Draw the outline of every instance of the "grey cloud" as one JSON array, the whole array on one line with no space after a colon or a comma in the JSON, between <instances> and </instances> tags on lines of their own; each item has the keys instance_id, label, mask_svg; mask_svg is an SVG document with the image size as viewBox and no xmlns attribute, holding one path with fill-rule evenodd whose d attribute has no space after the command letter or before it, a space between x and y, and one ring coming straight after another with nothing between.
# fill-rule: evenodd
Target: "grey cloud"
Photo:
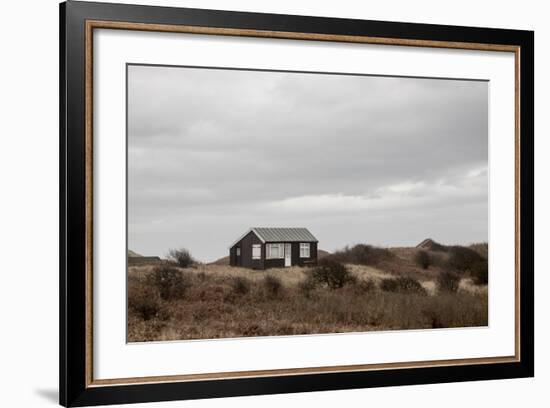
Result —
<instances>
[{"instance_id":1,"label":"grey cloud","mask_svg":"<svg viewBox=\"0 0 550 408\"><path fill-rule=\"evenodd\" d=\"M296 225L310 227L319 237L322 247L330 250L355 242L369 242L387 245L410 245L427 236L446 242L467 242L487 240L488 87L487 82L423 79L136 66L129 66L128 113L129 247L139 252L162 255L171 247L186 246L202 260L212 260L225 255L227 244L251 225ZM302 212L298 207L317 198L330 204ZM402 185L417 185L411 190L390 189ZM385 207L375 203L392 203Z\"/></svg>"}]
</instances>

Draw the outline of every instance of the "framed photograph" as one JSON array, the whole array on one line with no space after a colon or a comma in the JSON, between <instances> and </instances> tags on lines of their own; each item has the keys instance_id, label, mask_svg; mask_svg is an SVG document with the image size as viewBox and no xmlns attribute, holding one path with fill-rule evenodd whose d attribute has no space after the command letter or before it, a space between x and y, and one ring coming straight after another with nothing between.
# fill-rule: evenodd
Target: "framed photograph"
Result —
<instances>
[{"instance_id":1,"label":"framed photograph","mask_svg":"<svg viewBox=\"0 0 550 408\"><path fill-rule=\"evenodd\" d=\"M534 166L534 33L527 31L67 1L60 6L60 205L60 404L81 406L523 377L534 376Z\"/></svg>"}]
</instances>

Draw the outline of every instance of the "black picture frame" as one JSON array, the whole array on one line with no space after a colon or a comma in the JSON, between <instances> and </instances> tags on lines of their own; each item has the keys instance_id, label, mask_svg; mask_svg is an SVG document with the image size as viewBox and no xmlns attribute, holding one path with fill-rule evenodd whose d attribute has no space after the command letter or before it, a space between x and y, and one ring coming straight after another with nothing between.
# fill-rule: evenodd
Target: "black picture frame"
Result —
<instances>
[{"instance_id":1,"label":"black picture frame","mask_svg":"<svg viewBox=\"0 0 550 408\"><path fill-rule=\"evenodd\" d=\"M330 390L527 377L534 376L534 32L528 31L328 18L115 4L69 1L60 5L60 217L60 403L65 406L78 406L128 403ZM518 160L520 169L519 198L521 205L519 220L519 243L521 250L519 260L519 350L521 358L513 362L486 364L466 364L360 371L334 372L273 376L135 384L90 386L87 382L87 325L86 315L90 300L86 282L86 138L86 22L90 20L207 27L332 35L362 36L396 39L507 45L518 47L521 67L519 78L519 130L521 137Z\"/></svg>"}]
</instances>

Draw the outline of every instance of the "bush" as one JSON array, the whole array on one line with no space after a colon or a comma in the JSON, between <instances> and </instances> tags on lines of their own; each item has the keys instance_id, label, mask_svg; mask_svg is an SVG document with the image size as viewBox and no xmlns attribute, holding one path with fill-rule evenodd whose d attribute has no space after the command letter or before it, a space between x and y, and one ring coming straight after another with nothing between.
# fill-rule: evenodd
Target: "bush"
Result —
<instances>
[{"instance_id":1,"label":"bush","mask_svg":"<svg viewBox=\"0 0 550 408\"><path fill-rule=\"evenodd\" d=\"M370 245L358 244L352 247L345 247L343 250L337 251L334 254L330 255L323 259L331 260L336 262L357 264L364 265L376 265L383 261L392 259L395 255L387 249L375 247Z\"/></svg>"},{"instance_id":2,"label":"bush","mask_svg":"<svg viewBox=\"0 0 550 408\"><path fill-rule=\"evenodd\" d=\"M459 287L460 281L460 277L455 273L449 271L445 271L440 274L437 279L437 287L440 292L446 292L453 293L457 292Z\"/></svg>"},{"instance_id":3,"label":"bush","mask_svg":"<svg viewBox=\"0 0 550 408\"><path fill-rule=\"evenodd\" d=\"M431 264L431 258L428 252L424 251L425 250L421 250L416 253L415 258L415 262L424 269L427 269Z\"/></svg>"},{"instance_id":4,"label":"bush","mask_svg":"<svg viewBox=\"0 0 550 408\"><path fill-rule=\"evenodd\" d=\"M312 271L312 275L315 280L321 284L328 286L331 289L335 289L340 288L349 283L355 282L356 279L345 265L339 262L324 258L319 263Z\"/></svg>"},{"instance_id":5,"label":"bush","mask_svg":"<svg viewBox=\"0 0 550 408\"><path fill-rule=\"evenodd\" d=\"M272 298L276 298L281 294L283 287L282 283L280 279L274 276L270 275L266 275L263 281L263 285L264 291L267 297Z\"/></svg>"},{"instance_id":6,"label":"bush","mask_svg":"<svg viewBox=\"0 0 550 408\"><path fill-rule=\"evenodd\" d=\"M372 291L376 290L376 284L373 280L369 279L365 280L360 279L362 280L357 280L357 281L353 287L355 293L360 295L372 292Z\"/></svg>"},{"instance_id":7,"label":"bush","mask_svg":"<svg viewBox=\"0 0 550 408\"><path fill-rule=\"evenodd\" d=\"M472 278L475 284L480 285L484 285L488 284L488 264L486 260L481 261L476 263L472 266L471 273Z\"/></svg>"},{"instance_id":8,"label":"bush","mask_svg":"<svg viewBox=\"0 0 550 408\"><path fill-rule=\"evenodd\" d=\"M190 278L181 271L174 267L167 265L162 265L153 269L153 270L147 277L147 283L157 288L160 295L163 300L177 299L182 297L191 285Z\"/></svg>"},{"instance_id":9,"label":"bush","mask_svg":"<svg viewBox=\"0 0 550 408\"><path fill-rule=\"evenodd\" d=\"M317 287L319 283L313 275L313 274L309 273L304 280L301 281L298 286L299 289L305 297L309 298L311 296L311 292L313 292Z\"/></svg>"},{"instance_id":10,"label":"bush","mask_svg":"<svg viewBox=\"0 0 550 408\"><path fill-rule=\"evenodd\" d=\"M454 246L450 248L450 254L448 262L448 267L453 270L461 272L471 271L473 266L477 263L484 260L479 253L469 248L465 247L458 246Z\"/></svg>"},{"instance_id":11,"label":"bush","mask_svg":"<svg viewBox=\"0 0 550 408\"><path fill-rule=\"evenodd\" d=\"M469 248L477 252L482 258L487 259L488 257L488 250L489 250L487 242L481 242L479 243L475 243L470 245Z\"/></svg>"},{"instance_id":12,"label":"bush","mask_svg":"<svg viewBox=\"0 0 550 408\"><path fill-rule=\"evenodd\" d=\"M419 281L415 279L407 277L400 277L396 278L388 278L381 281L380 287L383 291L400 293L415 294L425 295L426 291Z\"/></svg>"},{"instance_id":13,"label":"bush","mask_svg":"<svg viewBox=\"0 0 550 408\"><path fill-rule=\"evenodd\" d=\"M251 284L249 279L242 277L236 277L231 281L232 293L233 293L237 295L245 295L250 292Z\"/></svg>"},{"instance_id":14,"label":"bush","mask_svg":"<svg viewBox=\"0 0 550 408\"><path fill-rule=\"evenodd\" d=\"M188 250L184 248L180 249L170 249L168 254L168 258L174 262L180 267L185 268L195 265L198 262L193 258Z\"/></svg>"},{"instance_id":15,"label":"bush","mask_svg":"<svg viewBox=\"0 0 550 408\"><path fill-rule=\"evenodd\" d=\"M143 320L149 320L159 315L161 308L160 296L157 290L140 282L130 282L128 289L128 308L133 311Z\"/></svg>"},{"instance_id":16,"label":"bush","mask_svg":"<svg viewBox=\"0 0 550 408\"><path fill-rule=\"evenodd\" d=\"M380 287L383 291L392 292L397 292L399 288L398 280L393 278L389 278L387 279L383 279L380 283Z\"/></svg>"}]
</instances>

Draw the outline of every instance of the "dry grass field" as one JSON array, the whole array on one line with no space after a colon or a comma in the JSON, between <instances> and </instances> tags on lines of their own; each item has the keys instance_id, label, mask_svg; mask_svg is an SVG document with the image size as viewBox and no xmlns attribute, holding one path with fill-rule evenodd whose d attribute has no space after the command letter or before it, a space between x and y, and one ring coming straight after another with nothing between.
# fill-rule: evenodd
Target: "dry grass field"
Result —
<instances>
[{"instance_id":1,"label":"dry grass field","mask_svg":"<svg viewBox=\"0 0 550 408\"><path fill-rule=\"evenodd\" d=\"M366 258L356 257L354 247L325 257L337 261L345 275L340 281L324 280L327 276L312 268L295 267L258 271L224 265L223 261L212 264L199 264L184 269L173 264L131 266L128 271L128 333L130 342L327 333L485 326L488 318L487 285L474 274L474 267L461 272L454 252L428 251L430 263L427 267L419 261L419 250L412 248L393 248L384 252L370 252L381 256ZM332 274L332 268L323 270ZM450 274L449 268L457 271Z\"/></svg>"}]
</instances>

